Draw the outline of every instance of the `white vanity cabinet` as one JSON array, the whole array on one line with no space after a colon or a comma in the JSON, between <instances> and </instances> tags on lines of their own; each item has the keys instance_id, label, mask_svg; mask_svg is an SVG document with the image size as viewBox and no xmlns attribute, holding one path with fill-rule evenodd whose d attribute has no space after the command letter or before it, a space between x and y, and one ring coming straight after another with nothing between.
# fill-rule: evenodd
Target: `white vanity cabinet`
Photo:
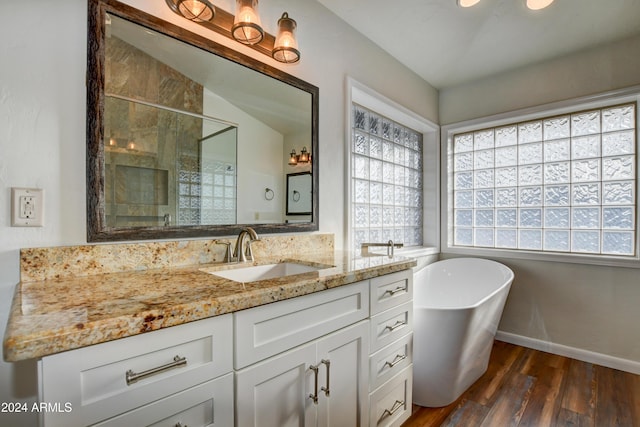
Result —
<instances>
[{"instance_id":1,"label":"white vanity cabinet","mask_svg":"<svg viewBox=\"0 0 640 427\"><path fill-rule=\"evenodd\" d=\"M412 413L412 317L413 279L412 270L405 270L323 292L235 313L236 377L236 426L243 427L317 426L321 427L362 426L400 426ZM327 386L331 390L328 395L323 392Z\"/></svg>"},{"instance_id":2,"label":"white vanity cabinet","mask_svg":"<svg viewBox=\"0 0 640 427\"><path fill-rule=\"evenodd\" d=\"M411 415L412 343L412 271L407 270L231 313L43 357L39 362L40 401L63 409L41 413L41 424L47 427L102 426L155 426L275 427L298 426L329 427L398 426Z\"/></svg>"},{"instance_id":3,"label":"white vanity cabinet","mask_svg":"<svg viewBox=\"0 0 640 427\"><path fill-rule=\"evenodd\" d=\"M232 365L233 317L229 314L69 351L44 357L39 361L40 401L52 405L59 404L60 411L42 412L42 423L47 427L58 426L67 427L92 425L115 426L225 426L233 426L233 369Z\"/></svg>"},{"instance_id":4,"label":"white vanity cabinet","mask_svg":"<svg viewBox=\"0 0 640 427\"><path fill-rule=\"evenodd\" d=\"M371 279L370 353L369 360L370 391L369 410L369 425L373 427L384 426L399 426L411 416L412 406L412 389L413 295L413 279L412 270L406 270Z\"/></svg>"},{"instance_id":5,"label":"white vanity cabinet","mask_svg":"<svg viewBox=\"0 0 640 427\"><path fill-rule=\"evenodd\" d=\"M236 426L282 427L287 426L363 426L367 424L368 412L368 348L369 282L363 281L357 283L235 313L236 337L236 418Z\"/></svg>"}]
</instances>

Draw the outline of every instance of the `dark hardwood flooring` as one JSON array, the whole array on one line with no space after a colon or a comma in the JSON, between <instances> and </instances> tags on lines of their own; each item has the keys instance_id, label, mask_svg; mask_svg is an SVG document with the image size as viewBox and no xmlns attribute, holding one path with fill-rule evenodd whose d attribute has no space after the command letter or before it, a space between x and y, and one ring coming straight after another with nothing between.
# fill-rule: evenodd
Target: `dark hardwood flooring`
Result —
<instances>
[{"instance_id":1,"label":"dark hardwood flooring","mask_svg":"<svg viewBox=\"0 0 640 427\"><path fill-rule=\"evenodd\" d=\"M426 408L414 405L412 416L402 427L425 427L448 426L471 427L479 426L494 427L542 427L547 426L640 427L640 376L564 357L501 342L495 340L487 372L456 401L447 407L437 408Z\"/></svg>"}]
</instances>

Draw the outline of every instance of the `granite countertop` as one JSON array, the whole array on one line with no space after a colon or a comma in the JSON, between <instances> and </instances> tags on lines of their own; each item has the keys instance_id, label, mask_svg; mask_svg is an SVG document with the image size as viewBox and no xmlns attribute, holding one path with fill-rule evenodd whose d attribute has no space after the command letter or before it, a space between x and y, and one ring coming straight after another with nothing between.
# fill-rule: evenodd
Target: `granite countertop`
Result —
<instances>
[{"instance_id":1,"label":"granite countertop","mask_svg":"<svg viewBox=\"0 0 640 427\"><path fill-rule=\"evenodd\" d=\"M19 283L16 287L3 344L5 361L11 362L39 357L185 323L328 289L413 267L417 263L412 258L379 256L362 257L348 252L335 252L332 256L307 254L292 258L260 258L257 262L241 264L201 264L192 266L112 273L80 277L63 278ZM208 273L217 270L284 261L300 262L323 268L316 271L254 282L242 283L222 278Z\"/></svg>"}]
</instances>

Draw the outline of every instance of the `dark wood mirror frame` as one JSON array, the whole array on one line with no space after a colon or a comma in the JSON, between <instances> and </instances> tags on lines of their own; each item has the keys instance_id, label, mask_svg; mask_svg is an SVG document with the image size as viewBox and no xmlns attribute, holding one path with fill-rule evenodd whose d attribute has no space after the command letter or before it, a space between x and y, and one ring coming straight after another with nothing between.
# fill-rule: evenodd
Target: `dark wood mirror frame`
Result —
<instances>
[{"instance_id":1,"label":"dark wood mirror frame","mask_svg":"<svg viewBox=\"0 0 640 427\"><path fill-rule=\"evenodd\" d=\"M319 91L317 87L277 69L156 17L114 0L89 0L88 17L87 64L87 118L86 122L87 146L87 242L201 237L214 236L231 236L239 233L243 227L250 226L260 233L305 232L318 230L319 197L318 126ZM165 227L107 227L105 215L105 181L104 142L105 66L105 13L115 15L187 43L210 53L227 59L264 75L281 81L311 94L312 107L312 118L311 150L313 154L312 171L312 217L310 222L301 223L175 226Z\"/></svg>"}]
</instances>

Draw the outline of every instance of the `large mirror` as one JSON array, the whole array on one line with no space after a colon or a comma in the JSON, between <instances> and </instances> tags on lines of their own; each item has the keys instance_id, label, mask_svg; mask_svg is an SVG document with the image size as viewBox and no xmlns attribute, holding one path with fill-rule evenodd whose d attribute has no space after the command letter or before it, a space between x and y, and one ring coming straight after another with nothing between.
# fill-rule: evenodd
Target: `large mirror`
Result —
<instances>
[{"instance_id":1,"label":"large mirror","mask_svg":"<svg viewBox=\"0 0 640 427\"><path fill-rule=\"evenodd\" d=\"M91 0L89 4L87 94L87 241L109 241L232 235L248 224L260 233L311 231L318 229L318 88L290 75L139 10L113 0ZM287 189L291 175L309 177L308 206L304 216L290 210ZM291 162L292 152L309 152L308 162Z\"/></svg>"}]
</instances>

